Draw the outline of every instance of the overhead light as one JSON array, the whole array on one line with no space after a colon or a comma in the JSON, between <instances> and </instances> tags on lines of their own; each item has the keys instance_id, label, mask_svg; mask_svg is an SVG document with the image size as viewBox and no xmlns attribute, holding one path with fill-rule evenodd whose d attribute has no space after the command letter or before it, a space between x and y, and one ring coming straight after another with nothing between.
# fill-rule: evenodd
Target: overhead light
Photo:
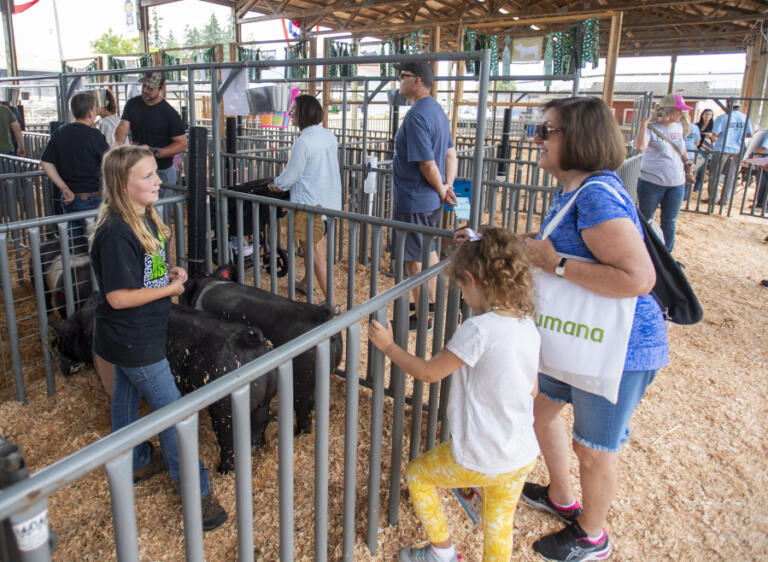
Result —
<instances>
[{"instance_id":1,"label":"overhead light","mask_svg":"<svg viewBox=\"0 0 768 562\"><path fill-rule=\"evenodd\" d=\"M519 20L519 17L518 16L514 16L513 19L515 21Z\"/></svg>"},{"instance_id":2,"label":"overhead light","mask_svg":"<svg viewBox=\"0 0 768 562\"><path fill-rule=\"evenodd\" d=\"M500 8L499 11L500 13L505 15L509 13L509 11L504 8Z\"/></svg>"},{"instance_id":3,"label":"overhead light","mask_svg":"<svg viewBox=\"0 0 768 562\"><path fill-rule=\"evenodd\" d=\"M534 24L530 25L530 27L532 30L537 31L541 29L541 28Z\"/></svg>"}]
</instances>

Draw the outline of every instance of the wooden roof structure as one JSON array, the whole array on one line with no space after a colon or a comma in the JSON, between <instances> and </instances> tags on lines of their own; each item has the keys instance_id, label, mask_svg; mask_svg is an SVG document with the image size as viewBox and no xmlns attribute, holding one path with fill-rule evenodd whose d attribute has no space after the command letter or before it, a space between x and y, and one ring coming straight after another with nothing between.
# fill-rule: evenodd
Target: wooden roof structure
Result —
<instances>
[{"instance_id":1,"label":"wooden roof structure","mask_svg":"<svg viewBox=\"0 0 768 562\"><path fill-rule=\"evenodd\" d=\"M562 30L579 21L598 16L606 28L611 16L621 13L623 17L619 46L619 56L671 55L744 52L758 40L764 24L768 34L768 2L761 0L502 0L211 0L216 3L233 6L239 24L283 18L298 20L306 30L320 25L336 32L349 32L355 36L392 38L423 28L425 44L432 44L431 38L435 29L439 28L440 50L459 50L458 40L463 29L467 27L482 33L516 37L539 36ZM608 50L608 33L601 33L601 54ZM143 4L168 0L143 0Z\"/></svg>"}]
</instances>

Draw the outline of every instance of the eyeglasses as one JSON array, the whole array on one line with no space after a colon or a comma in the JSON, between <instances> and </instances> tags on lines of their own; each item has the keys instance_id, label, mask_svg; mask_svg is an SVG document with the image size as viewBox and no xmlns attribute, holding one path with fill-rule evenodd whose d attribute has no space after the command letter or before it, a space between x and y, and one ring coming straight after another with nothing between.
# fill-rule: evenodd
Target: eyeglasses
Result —
<instances>
[{"instance_id":1,"label":"eyeglasses","mask_svg":"<svg viewBox=\"0 0 768 562\"><path fill-rule=\"evenodd\" d=\"M405 78L412 77L418 77L414 74L408 74L404 72L401 72L398 77L398 80L401 80Z\"/></svg>"},{"instance_id":2,"label":"eyeglasses","mask_svg":"<svg viewBox=\"0 0 768 562\"><path fill-rule=\"evenodd\" d=\"M535 126L534 131L534 136L541 138L542 141L545 141L551 133L561 132L564 130L561 128L555 128L549 125L549 123L542 123Z\"/></svg>"}]
</instances>

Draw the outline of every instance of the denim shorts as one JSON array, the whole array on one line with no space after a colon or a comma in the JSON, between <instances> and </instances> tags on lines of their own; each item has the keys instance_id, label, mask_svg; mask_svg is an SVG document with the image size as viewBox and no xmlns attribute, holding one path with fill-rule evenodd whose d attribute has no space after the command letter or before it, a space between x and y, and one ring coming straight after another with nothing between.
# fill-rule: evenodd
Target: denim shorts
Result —
<instances>
[{"instance_id":1,"label":"denim shorts","mask_svg":"<svg viewBox=\"0 0 768 562\"><path fill-rule=\"evenodd\" d=\"M411 223L410 224L433 227L439 227L442 216L442 206L434 211L418 213L407 213L395 211L393 216L394 220ZM422 263L423 254L423 247L422 234L410 232L405 232L404 262L405 261ZM432 238L431 250L436 250L435 238Z\"/></svg>"},{"instance_id":2,"label":"denim shorts","mask_svg":"<svg viewBox=\"0 0 768 562\"><path fill-rule=\"evenodd\" d=\"M629 422L645 391L655 378L656 370L646 371L623 371L617 401L614 405L604 397L581 390L539 372L539 392L554 402L572 404L574 413L573 437L576 441L594 450L609 452L619 452L623 444L629 439L630 433Z\"/></svg>"}]
</instances>

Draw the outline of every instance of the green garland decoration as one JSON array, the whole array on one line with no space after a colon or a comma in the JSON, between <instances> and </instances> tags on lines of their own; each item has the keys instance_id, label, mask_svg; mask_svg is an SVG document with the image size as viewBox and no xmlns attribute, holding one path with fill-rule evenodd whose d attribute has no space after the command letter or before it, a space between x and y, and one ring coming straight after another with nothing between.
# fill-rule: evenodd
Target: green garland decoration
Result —
<instances>
[{"instance_id":1,"label":"green garland decoration","mask_svg":"<svg viewBox=\"0 0 768 562\"><path fill-rule=\"evenodd\" d=\"M307 50L308 40L299 40L295 44L285 48L285 53L286 59L292 60L299 59L307 59ZM305 66L293 66L288 68L288 79L300 79L305 78L308 74L308 68Z\"/></svg>"},{"instance_id":2,"label":"green garland decoration","mask_svg":"<svg viewBox=\"0 0 768 562\"><path fill-rule=\"evenodd\" d=\"M554 73L554 49L553 40L555 33L551 33L546 36L545 44L544 63L544 75L550 75ZM551 80L546 80L544 85L548 87L551 86Z\"/></svg>"},{"instance_id":3,"label":"green garland decoration","mask_svg":"<svg viewBox=\"0 0 768 562\"><path fill-rule=\"evenodd\" d=\"M591 63L593 69L597 67L599 63L599 18L595 17L587 20L582 23L583 34L582 47L582 63L581 67L585 69L587 62Z\"/></svg>"},{"instance_id":4,"label":"green garland decoration","mask_svg":"<svg viewBox=\"0 0 768 562\"><path fill-rule=\"evenodd\" d=\"M339 76L339 69L338 65L330 64L328 69L328 73L329 77L334 78ZM334 58L338 56L336 46L334 41L329 40L329 57Z\"/></svg>"},{"instance_id":5,"label":"green garland decoration","mask_svg":"<svg viewBox=\"0 0 768 562\"><path fill-rule=\"evenodd\" d=\"M181 64L181 59L167 54L166 52L162 52L162 66L177 66ZM180 71L171 71L167 73L167 79L173 81L177 81L177 82L181 80Z\"/></svg>"},{"instance_id":6,"label":"green garland decoration","mask_svg":"<svg viewBox=\"0 0 768 562\"><path fill-rule=\"evenodd\" d=\"M109 54L108 59L108 69L123 69L127 67L124 60L115 57ZM125 81L126 74L117 74L112 76L112 82L120 82Z\"/></svg>"},{"instance_id":7,"label":"green garland decoration","mask_svg":"<svg viewBox=\"0 0 768 562\"><path fill-rule=\"evenodd\" d=\"M216 48L215 46L203 51L202 56L203 63L211 63L216 62ZM205 75L205 80L211 80L211 71L212 70L208 69L204 71Z\"/></svg>"},{"instance_id":8,"label":"green garland decoration","mask_svg":"<svg viewBox=\"0 0 768 562\"><path fill-rule=\"evenodd\" d=\"M476 46L477 32L474 31L466 27L464 35L464 51L472 51L476 50ZM470 74L474 74L476 65L475 66L475 61L469 59L466 63L466 71Z\"/></svg>"},{"instance_id":9,"label":"green garland decoration","mask_svg":"<svg viewBox=\"0 0 768 562\"><path fill-rule=\"evenodd\" d=\"M252 49L240 46L237 46L237 53L238 61L244 62L251 61L260 61L260 48ZM248 78L249 82L254 82L261 79L261 68L248 67Z\"/></svg>"}]
</instances>

